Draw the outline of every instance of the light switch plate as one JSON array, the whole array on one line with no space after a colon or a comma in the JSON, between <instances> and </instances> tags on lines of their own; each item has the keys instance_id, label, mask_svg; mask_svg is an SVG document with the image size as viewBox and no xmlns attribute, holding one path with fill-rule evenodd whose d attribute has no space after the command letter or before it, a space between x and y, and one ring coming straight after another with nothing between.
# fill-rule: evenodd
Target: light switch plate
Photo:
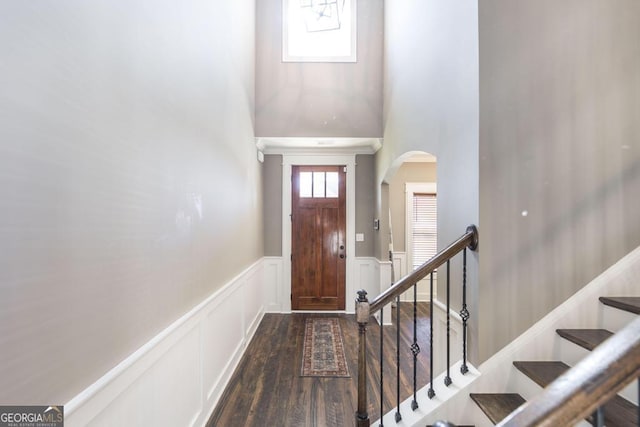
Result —
<instances>
[{"instance_id":1,"label":"light switch plate","mask_svg":"<svg viewBox=\"0 0 640 427\"><path fill-rule=\"evenodd\" d=\"M356 233L356 242L364 242L364 233Z\"/></svg>"}]
</instances>

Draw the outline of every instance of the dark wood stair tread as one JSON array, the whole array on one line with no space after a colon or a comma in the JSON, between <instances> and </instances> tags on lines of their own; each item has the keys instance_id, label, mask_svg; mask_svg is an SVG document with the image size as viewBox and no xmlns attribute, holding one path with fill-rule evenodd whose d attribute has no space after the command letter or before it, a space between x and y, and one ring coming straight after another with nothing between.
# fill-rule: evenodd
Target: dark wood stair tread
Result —
<instances>
[{"instance_id":1,"label":"dark wood stair tread","mask_svg":"<svg viewBox=\"0 0 640 427\"><path fill-rule=\"evenodd\" d=\"M514 366L542 387L545 387L571 367L562 362L558 361L513 361ZM605 422L608 427L618 427L637 426L637 422L638 406L617 395L604 405L605 411Z\"/></svg>"},{"instance_id":2,"label":"dark wood stair tread","mask_svg":"<svg viewBox=\"0 0 640 427\"><path fill-rule=\"evenodd\" d=\"M514 361L513 365L539 385L545 387L571 367L560 361Z\"/></svg>"},{"instance_id":3,"label":"dark wood stair tread","mask_svg":"<svg viewBox=\"0 0 640 427\"><path fill-rule=\"evenodd\" d=\"M557 329L556 332L562 337L580 346L589 350L593 350L598 345L614 334L606 329Z\"/></svg>"},{"instance_id":4,"label":"dark wood stair tread","mask_svg":"<svg viewBox=\"0 0 640 427\"><path fill-rule=\"evenodd\" d=\"M494 424L499 423L511 413L525 402L525 399L516 393L500 393L496 394L488 393L471 393L470 396Z\"/></svg>"},{"instance_id":5,"label":"dark wood stair tread","mask_svg":"<svg viewBox=\"0 0 640 427\"><path fill-rule=\"evenodd\" d=\"M636 314L640 314L640 297L600 297L599 299L603 304L620 309Z\"/></svg>"}]
</instances>

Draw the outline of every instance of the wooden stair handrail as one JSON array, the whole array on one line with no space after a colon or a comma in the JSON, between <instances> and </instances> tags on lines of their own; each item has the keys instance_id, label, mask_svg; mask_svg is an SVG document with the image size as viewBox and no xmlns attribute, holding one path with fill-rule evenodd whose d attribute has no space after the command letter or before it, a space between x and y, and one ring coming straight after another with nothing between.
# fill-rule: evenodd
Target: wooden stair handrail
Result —
<instances>
[{"instance_id":1,"label":"wooden stair handrail","mask_svg":"<svg viewBox=\"0 0 640 427\"><path fill-rule=\"evenodd\" d=\"M462 236L412 272L398 281L383 292L370 303L366 297L367 293L364 289L357 292L358 296L355 302L356 320L358 324L358 383L357 410L355 416L355 427L370 427L370 422L368 413L367 390L367 369L366 332L370 316L392 302L399 296L456 255L461 252L463 256L463 275L462 286L463 301L461 315L463 323L463 360L460 370L463 375L468 371L466 360L466 344L467 322L469 315L466 306L466 247L476 251L478 244L478 231L475 225L469 225ZM447 266L447 375L444 382L447 386L451 384L451 379L449 375L449 357L450 353L449 342L449 263ZM398 380L396 423L401 420L399 383L400 379L398 362ZM414 355L414 364L419 347L414 336L414 344L417 348L417 352L412 345L412 351ZM415 410L419 406L415 400L411 408ZM414 399L416 391L416 378L414 373ZM429 398L434 397L433 389L429 389ZM397 345L399 345L399 331L397 337ZM399 361L400 354L398 349L397 356ZM381 336L381 349L382 347L382 333ZM431 353L433 348L430 344ZM384 360L381 355L380 360Z\"/></svg>"},{"instance_id":2,"label":"wooden stair handrail","mask_svg":"<svg viewBox=\"0 0 640 427\"><path fill-rule=\"evenodd\" d=\"M468 247L472 250L476 250L478 243L478 230L473 224L467 227L465 233L455 241L432 258L410 273L399 280L383 292L370 303L369 308L369 314L372 315L388 304L394 301L396 297L402 294L409 289L416 283L424 278L465 248Z\"/></svg>"},{"instance_id":3,"label":"wooden stair handrail","mask_svg":"<svg viewBox=\"0 0 640 427\"><path fill-rule=\"evenodd\" d=\"M613 397L629 383L640 377L640 316L624 328L606 340L581 361L550 384L538 395L516 410L500 423L497 427L548 426L572 425L586 418Z\"/></svg>"}]
</instances>

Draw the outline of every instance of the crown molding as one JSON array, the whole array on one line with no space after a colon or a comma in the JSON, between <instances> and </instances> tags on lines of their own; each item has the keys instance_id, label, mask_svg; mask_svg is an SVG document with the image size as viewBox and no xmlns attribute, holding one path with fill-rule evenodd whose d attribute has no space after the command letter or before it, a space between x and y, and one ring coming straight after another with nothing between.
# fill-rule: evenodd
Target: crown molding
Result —
<instances>
[{"instance_id":1,"label":"crown molding","mask_svg":"<svg viewBox=\"0 0 640 427\"><path fill-rule=\"evenodd\" d=\"M382 146L382 138L320 138L298 137L260 137L256 139L256 146L259 151L265 154L303 154L312 155L317 154L321 155L336 154L375 154Z\"/></svg>"}]
</instances>

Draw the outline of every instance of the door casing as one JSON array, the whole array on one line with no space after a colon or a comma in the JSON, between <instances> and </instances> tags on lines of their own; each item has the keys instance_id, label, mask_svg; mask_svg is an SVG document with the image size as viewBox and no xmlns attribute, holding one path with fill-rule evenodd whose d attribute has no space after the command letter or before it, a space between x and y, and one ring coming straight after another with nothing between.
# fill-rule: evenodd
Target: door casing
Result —
<instances>
[{"instance_id":1,"label":"door casing","mask_svg":"<svg viewBox=\"0 0 640 427\"><path fill-rule=\"evenodd\" d=\"M282 176L283 182L282 198L283 202L282 209L283 214L282 223L283 284L281 297L283 312L291 312L291 245L292 227L291 216L292 202L291 198L292 182L292 165L342 165L346 167L346 252L345 291L345 312L355 312L356 289L353 280L353 270L355 255L355 154L339 155L283 154L283 172Z\"/></svg>"}]
</instances>

